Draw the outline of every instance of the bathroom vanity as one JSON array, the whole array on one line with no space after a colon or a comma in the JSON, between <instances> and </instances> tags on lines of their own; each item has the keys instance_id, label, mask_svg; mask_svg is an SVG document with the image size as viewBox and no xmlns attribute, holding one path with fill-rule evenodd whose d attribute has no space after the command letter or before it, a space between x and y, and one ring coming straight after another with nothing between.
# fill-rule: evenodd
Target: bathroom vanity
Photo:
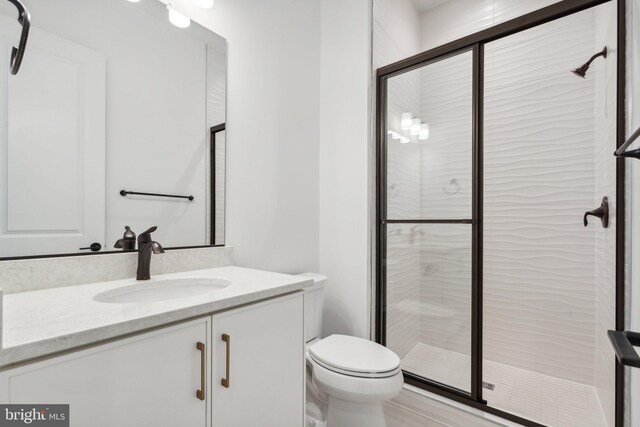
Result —
<instances>
[{"instance_id":1,"label":"bathroom vanity","mask_svg":"<svg viewBox=\"0 0 640 427\"><path fill-rule=\"evenodd\" d=\"M71 426L280 426L301 426L304 419L304 344L302 288L313 283L307 278L233 267L161 275L143 283L127 280L90 284L8 295L4 301L4 347L0 352L0 402L23 403L70 404ZM144 295L146 302L137 301L138 295Z\"/></svg>"}]
</instances>

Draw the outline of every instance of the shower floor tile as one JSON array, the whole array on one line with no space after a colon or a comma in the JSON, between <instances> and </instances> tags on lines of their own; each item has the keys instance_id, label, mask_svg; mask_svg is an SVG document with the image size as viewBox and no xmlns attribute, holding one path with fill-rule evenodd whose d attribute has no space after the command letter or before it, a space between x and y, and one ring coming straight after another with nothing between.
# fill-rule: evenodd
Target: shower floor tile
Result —
<instances>
[{"instance_id":1,"label":"shower floor tile","mask_svg":"<svg viewBox=\"0 0 640 427\"><path fill-rule=\"evenodd\" d=\"M484 381L495 385L494 391L483 389L483 397L491 406L551 427L606 427L594 387L561 379L485 360L483 367ZM418 343L401 361L401 366L405 370L441 383L466 391L470 389L470 356L422 343Z\"/></svg>"},{"instance_id":2,"label":"shower floor tile","mask_svg":"<svg viewBox=\"0 0 640 427\"><path fill-rule=\"evenodd\" d=\"M470 356L460 353L447 350L426 344L418 343L401 361L401 365L402 369L429 379L466 392L470 392L470 381L471 377L470 366Z\"/></svg>"}]
</instances>

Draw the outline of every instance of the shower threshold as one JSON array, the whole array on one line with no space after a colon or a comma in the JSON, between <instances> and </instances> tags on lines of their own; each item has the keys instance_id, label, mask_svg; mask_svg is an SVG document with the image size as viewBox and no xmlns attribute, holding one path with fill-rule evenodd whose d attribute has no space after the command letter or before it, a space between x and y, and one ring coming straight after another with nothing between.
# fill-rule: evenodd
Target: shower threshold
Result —
<instances>
[{"instance_id":1,"label":"shower threshold","mask_svg":"<svg viewBox=\"0 0 640 427\"><path fill-rule=\"evenodd\" d=\"M496 385L493 390L483 389L483 397L491 407L552 427L606 427L596 392L594 387L486 360L483 364L483 381ZM400 362L403 370L450 386L462 390L470 390L471 365L470 356L422 343L417 343Z\"/></svg>"}]
</instances>

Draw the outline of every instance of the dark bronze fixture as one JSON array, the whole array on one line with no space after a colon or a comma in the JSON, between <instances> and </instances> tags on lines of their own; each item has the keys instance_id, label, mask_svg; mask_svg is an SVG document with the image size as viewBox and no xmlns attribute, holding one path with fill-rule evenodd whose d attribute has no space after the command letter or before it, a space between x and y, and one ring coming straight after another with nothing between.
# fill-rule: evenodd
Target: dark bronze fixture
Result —
<instances>
[{"instance_id":1,"label":"dark bronze fixture","mask_svg":"<svg viewBox=\"0 0 640 427\"><path fill-rule=\"evenodd\" d=\"M136 246L136 235L129 226L125 226L125 232L122 238L115 243L114 248L121 249L124 251L131 251L135 250Z\"/></svg>"},{"instance_id":2,"label":"dark bronze fixture","mask_svg":"<svg viewBox=\"0 0 640 427\"><path fill-rule=\"evenodd\" d=\"M572 69L572 73L579 77L584 78L585 78L587 70L588 70L591 63L592 62L598 57L602 56L602 57L606 58L607 54L607 47L605 46L601 52L595 54L584 64L577 68L573 70Z\"/></svg>"},{"instance_id":3,"label":"dark bronze fixture","mask_svg":"<svg viewBox=\"0 0 640 427\"><path fill-rule=\"evenodd\" d=\"M150 265L152 253L157 254L164 253L164 250L158 242L151 240L151 233L157 230L157 226L154 226L139 235L137 239L138 245L138 259L137 280L150 280Z\"/></svg>"},{"instance_id":4,"label":"dark bronze fixture","mask_svg":"<svg viewBox=\"0 0 640 427\"><path fill-rule=\"evenodd\" d=\"M121 196L134 195L141 195L158 197L175 198L188 199L189 201L193 201L195 197L191 195L187 196L178 195L164 194L155 193L139 192L125 190L121 190L120 193Z\"/></svg>"},{"instance_id":5,"label":"dark bronze fixture","mask_svg":"<svg viewBox=\"0 0 640 427\"><path fill-rule=\"evenodd\" d=\"M588 224L587 216L591 215L600 218L603 228L607 228L609 219L609 210L608 199L605 195L602 200L600 207L590 211L585 212L583 219L584 224L585 228Z\"/></svg>"},{"instance_id":6,"label":"dark bronze fixture","mask_svg":"<svg viewBox=\"0 0 640 427\"><path fill-rule=\"evenodd\" d=\"M456 178L454 178L450 180L449 185L448 187L442 187L442 189L443 193L449 196L451 196L457 194L460 190L460 186Z\"/></svg>"},{"instance_id":7,"label":"dark bronze fixture","mask_svg":"<svg viewBox=\"0 0 640 427\"><path fill-rule=\"evenodd\" d=\"M608 330L608 336L614 348L618 362L622 365L631 367L640 368L640 356L633 347L640 347L640 333L629 331L620 331Z\"/></svg>"},{"instance_id":8,"label":"dark bronze fixture","mask_svg":"<svg viewBox=\"0 0 640 427\"><path fill-rule=\"evenodd\" d=\"M83 247L78 249L81 250L90 250L93 252L97 252L101 250L102 248L101 244L97 242L93 242L89 247Z\"/></svg>"},{"instance_id":9,"label":"dark bronze fixture","mask_svg":"<svg viewBox=\"0 0 640 427\"><path fill-rule=\"evenodd\" d=\"M206 345L202 342L196 342L196 348L200 351L201 361L201 377L200 375L201 382L200 389L197 390L196 393L197 398L204 401L206 397L205 395L206 383Z\"/></svg>"},{"instance_id":10,"label":"dark bronze fixture","mask_svg":"<svg viewBox=\"0 0 640 427\"><path fill-rule=\"evenodd\" d=\"M31 22L31 16L29 12L20 0L7 0L11 3L18 9L18 21L21 25L22 29L18 48L14 47L12 49L11 55L10 72L12 75L16 75L20 69L26 48Z\"/></svg>"},{"instance_id":11,"label":"dark bronze fixture","mask_svg":"<svg viewBox=\"0 0 640 427\"><path fill-rule=\"evenodd\" d=\"M211 196L210 200L211 212L216 212L217 195L216 188L217 188L216 181L216 174L217 176L216 167L217 164L216 159L216 150L218 147L218 142L224 143L223 139L218 137L218 134L222 132L226 132L226 123L223 123L210 128L210 166L211 170L210 175L210 182ZM215 236L216 238L216 215L210 215L210 232L211 246L216 244Z\"/></svg>"},{"instance_id":12,"label":"dark bronze fixture","mask_svg":"<svg viewBox=\"0 0 640 427\"><path fill-rule=\"evenodd\" d=\"M225 342L226 346L226 369L225 371L226 377L221 379L221 385L226 388L230 388L230 353L231 349L230 348L231 344L230 335L226 334L222 334L221 339Z\"/></svg>"}]
</instances>

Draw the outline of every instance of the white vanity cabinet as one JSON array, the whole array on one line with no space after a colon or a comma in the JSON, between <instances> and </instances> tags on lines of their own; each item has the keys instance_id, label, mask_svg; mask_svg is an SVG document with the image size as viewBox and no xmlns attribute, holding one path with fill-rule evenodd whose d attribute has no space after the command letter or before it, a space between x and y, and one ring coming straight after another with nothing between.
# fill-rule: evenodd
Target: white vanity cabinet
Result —
<instances>
[{"instance_id":1,"label":"white vanity cabinet","mask_svg":"<svg viewBox=\"0 0 640 427\"><path fill-rule=\"evenodd\" d=\"M166 426L207 427L207 399L199 400L195 393L201 386L201 370L209 363L207 351L210 334L210 319L206 318L157 330L15 368L0 373L0 402L35 404L70 404L70 423L72 427L117 427ZM198 341L205 344L205 363L202 364L201 353L197 348Z\"/></svg>"},{"instance_id":2,"label":"white vanity cabinet","mask_svg":"<svg viewBox=\"0 0 640 427\"><path fill-rule=\"evenodd\" d=\"M250 427L254 426L301 427L304 419L304 351L302 294L292 294L234 309L141 334L0 371L0 403L53 404L70 404L70 426L75 427ZM229 379L228 388L222 385L222 378ZM222 334L229 337L228 343L222 340Z\"/></svg>"},{"instance_id":3,"label":"white vanity cabinet","mask_svg":"<svg viewBox=\"0 0 640 427\"><path fill-rule=\"evenodd\" d=\"M212 371L212 426L217 427L300 427L304 425L304 383L305 369L303 323L303 302L301 293L286 297L214 315L212 323L213 366Z\"/></svg>"}]
</instances>

